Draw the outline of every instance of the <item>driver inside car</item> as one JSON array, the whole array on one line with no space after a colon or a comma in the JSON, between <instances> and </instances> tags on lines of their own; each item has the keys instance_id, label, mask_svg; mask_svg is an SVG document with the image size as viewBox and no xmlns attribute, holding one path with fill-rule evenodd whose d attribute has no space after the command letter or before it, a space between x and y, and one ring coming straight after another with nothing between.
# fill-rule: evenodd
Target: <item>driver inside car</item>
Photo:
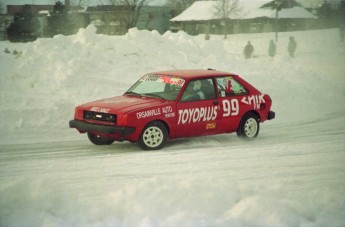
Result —
<instances>
[{"instance_id":1,"label":"driver inside car","mask_svg":"<svg viewBox=\"0 0 345 227\"><path fill-rule=\"evenodd\" d=\"M202 84L200 80L196 80L189 83L181 99L183 101L190 101L201 100L205 99L205 94L201 91Z\"/></svg>"}]
</instances>

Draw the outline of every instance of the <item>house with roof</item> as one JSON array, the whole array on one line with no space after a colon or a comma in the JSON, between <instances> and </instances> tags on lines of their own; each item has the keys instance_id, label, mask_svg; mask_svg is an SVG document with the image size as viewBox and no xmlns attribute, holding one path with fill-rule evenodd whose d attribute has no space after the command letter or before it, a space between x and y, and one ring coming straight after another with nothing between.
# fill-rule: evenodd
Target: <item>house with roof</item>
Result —
<instances>
[{"instance_id":1,"label":"house with roof","mask_svg":"<svg viewBox=\"0 0 345 227\"><path fill-rule=\"evenodd\" d=\"M179 26L181 30L183 30L192 35L203 34L222 34L225 32L229 34L234 33L263 32L270 32L274 30L276 14L276 11L268 8L261 8L262 5L269 2L269 0L258 0L254 1L248 0L241 0L239 3L239 11L235 14L231 14L225 19L217 10L217 5L220 1L199 1L195 2L188 8L180 14L170 20L173 26ZM311 27L317 18L317 17L302 7L294 6L296 7L279 10L278 31L283 31L302 30Z\"/></svg>"}]
</instances>

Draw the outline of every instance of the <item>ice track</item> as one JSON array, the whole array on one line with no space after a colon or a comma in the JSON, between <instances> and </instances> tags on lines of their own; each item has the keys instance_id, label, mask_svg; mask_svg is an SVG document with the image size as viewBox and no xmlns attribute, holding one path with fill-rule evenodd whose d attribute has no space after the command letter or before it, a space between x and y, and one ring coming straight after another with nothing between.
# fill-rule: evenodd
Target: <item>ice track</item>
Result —
<instances>
[{"instance_id":1,"label":"ice track","mask_svg":"<svg viewBox=\"0 0 345 227\"><path fill-rule=\"evenodd\" d=\"M241 223L259 225L276 224L282 226L309 224L313 226L321 226L333 218L335 225L344 223L345 157L345 113L336 113L328 119L323 119L286 126L273 127L269 124L262 124L260 136L254 141L243 141L233 134L170 141L163 150L147 152L142 151L134 144L124 142L106 146L95 146L86 141L61 142L24 145L7 145L1 147L1 184L0 189L1 195L0 205L8 209L1 209L1 226L14 223L20 226L43 226L48 223L53 223L59 226L86 226L96 225L137 226L145 223L151 226L200 226L236 224ZM258 215L267 215L262 220ZM26 217L23 223L19 217ZM4 196L13 194L13 189L16 196Z\"/></svg>"}]
</instances>

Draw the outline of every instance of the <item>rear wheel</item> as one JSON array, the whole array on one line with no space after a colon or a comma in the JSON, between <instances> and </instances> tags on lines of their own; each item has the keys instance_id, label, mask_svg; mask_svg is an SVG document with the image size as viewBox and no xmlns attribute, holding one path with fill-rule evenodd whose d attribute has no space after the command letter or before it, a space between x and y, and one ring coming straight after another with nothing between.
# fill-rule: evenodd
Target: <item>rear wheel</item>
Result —
<instances>
[{"instance_id":1,"label":"rear wheel","mask_svg":"<svg viewBox=\"0 0 345 227\"><path fill-rule=\"evenodd\" d=\"M240 137L242 137L248 139L252 139L256 138L259 132L260 125L259 124L259 120L257 115L253 113L247 113L242 119L239 127L237 131L237 135Z\"/></svg>"},{"instance_id":2,"label":"rear wheel","mask_svg":"<svg viewBox=\"0 0 345 227\"><path fill-rule=\"evenodd\" d=\"M146 126L142 132L138 141L138 145L144 150L156 150L160 149L166 144L168 136L168 132L166 127L162 123L158 121L155 121L150 123Z\"/></svg>"},{"instance_id":3,"label":"rear wheel","mask_svg":"<svg viewBox=\"0 0 345 227\"><path fill-rule=\"evenodd\" d=\"M98 145L109 145L113 143L114 141L113 139L105 138L107 137L102 137L98 135L88 132L87 134L89 139L93 144Z\"/></svg>"}]
</instances>

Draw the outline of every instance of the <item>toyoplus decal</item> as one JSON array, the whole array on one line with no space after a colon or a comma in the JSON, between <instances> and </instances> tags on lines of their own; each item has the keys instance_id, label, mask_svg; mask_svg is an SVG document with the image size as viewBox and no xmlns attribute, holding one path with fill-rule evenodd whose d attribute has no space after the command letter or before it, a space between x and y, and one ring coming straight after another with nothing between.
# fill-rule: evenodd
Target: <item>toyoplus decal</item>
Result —
<instances>
[{"instance_id":1,"label":"toyoplus decal","mask_svg":"<svg viewBox=\"0 0 345 227\"><path fill-rule=\"evenodd\" d=\"M215 106L211 106L213 107L203 107L199 108L183 109L179 110L179 115L178 124L195 123L203 121L211 121L216 119L217 115L217 107Z\"/></svg>"},{"instance_id":2,"label":"toyoplus decal","mask_svg":"<svg viewBox=\"0 0 345 227\"><path fill-rule=\"evenodd\" d=\"M254 95L247 97L243 97L241 101L241 102L246 104L249 105L254 104L254 109L260 109L260 104L265 103L266 103L264 99L264 94L260 94L262 95Z\"/></svg>"}]
</instances>

